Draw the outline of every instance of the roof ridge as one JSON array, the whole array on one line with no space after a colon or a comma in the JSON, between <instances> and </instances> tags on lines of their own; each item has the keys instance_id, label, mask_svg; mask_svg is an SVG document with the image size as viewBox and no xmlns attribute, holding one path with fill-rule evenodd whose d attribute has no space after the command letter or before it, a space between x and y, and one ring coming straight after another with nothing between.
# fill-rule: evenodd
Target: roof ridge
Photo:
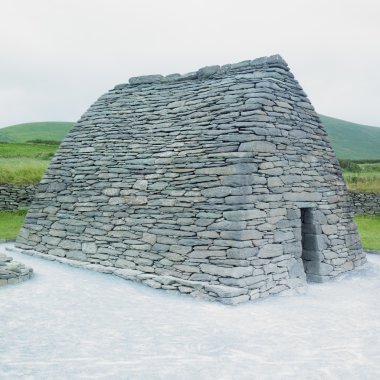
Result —
<instances>
[{"instance_id":1,"label":"roof ridge","mask_svg":"<svg viewBox=\"0 0 380 380\"><path fill-rule=\"evenodd\" d=\"M193 72L182 74L171 74L164 76L159 74L131 77L128 84L122 84L115 86L115 89L131 85L135 85L159 83L164 83L196 79L204 79L232 70L246 67L259 68L266 66L280 66L288 70L288 66L286 62L278 53L274 55L260 57L253 60L248 60L232 64L227 64L222 66L216 65L203 67Z\"/></svg>"}]
</instances>

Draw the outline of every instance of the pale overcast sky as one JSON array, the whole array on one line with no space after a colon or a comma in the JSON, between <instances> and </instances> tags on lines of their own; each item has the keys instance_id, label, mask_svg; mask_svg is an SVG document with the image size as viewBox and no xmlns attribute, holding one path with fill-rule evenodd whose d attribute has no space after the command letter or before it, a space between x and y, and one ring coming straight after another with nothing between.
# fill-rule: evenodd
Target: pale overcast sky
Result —
<instances>
[{"instance_id":1,"label":"pale overcast sky","mask_svg":"<svg viewBox=\"0 0 380 380\"><path fill-rule=\"evenodd\" d=\"M285 59L319 113L369 125L380 126L380 0L269 0L73 0L0 0L0 127L23 122L55 120L74 121L102 94L117 84L126 82L133 75L185 73L207 65L232 63L278 53Z\"/></svg>"}]
</instances>

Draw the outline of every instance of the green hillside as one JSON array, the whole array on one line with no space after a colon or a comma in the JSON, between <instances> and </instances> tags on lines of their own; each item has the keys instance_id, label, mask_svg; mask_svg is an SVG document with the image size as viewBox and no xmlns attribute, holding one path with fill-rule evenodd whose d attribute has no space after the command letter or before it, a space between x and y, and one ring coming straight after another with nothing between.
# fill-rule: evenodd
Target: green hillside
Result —
<instances>
[{"instance_id":1,"label":"green hillside","mask_svg":"<svg viewBox=\"0 0 380 380\"><path fill-rule=\"evenodd\" d=\"M17 143L23 143L35 140L50 141L61 141L74 124L73 122L35 122L33 123L27 123L14 125L0 129L0 141L4 142Z\"/></svg>"},{"instance_id":2,"label":"green hillside","mask_svg":"<svg viewBox=\"0 0 380 380\"><path fill-rule=\"evenodd\" d=\"M325 127L329 136L334 149L339 159L362 160L373 160L380 159L380 128L353 123L346 121L322 115L319 115L323 124Z\"/></svg>"}]
</instances>

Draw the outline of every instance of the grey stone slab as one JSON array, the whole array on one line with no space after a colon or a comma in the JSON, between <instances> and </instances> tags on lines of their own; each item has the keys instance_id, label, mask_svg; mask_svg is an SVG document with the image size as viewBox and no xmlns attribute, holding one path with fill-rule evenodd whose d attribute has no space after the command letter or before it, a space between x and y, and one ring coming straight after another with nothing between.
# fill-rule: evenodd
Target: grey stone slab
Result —
<instances>
[{"instance_id":1,"label":"grey stone slab","mask_svg":"<svg viewBox=\"0 0 380 380\"><path fill-rule=\"evenodd\" d=\"M260 153L274 153L276 150L276 145L272 143L264 141L251 141L253 142L249 142L241 143L239 147L239 151L244 151Z\"/></svg>"},{"instance_id":2,"label":"grey stone slab","mask_svg":"<svg viewBox=\"0 0 380 380\"><path fill-rule=\"evenodd\" d=\"M258 255L259 258L270 258L280 256L283 254L283 246L280 244L267 244L260 249Z\"/></svg>"},{"instance_id":3,"label":"grey stone slab","mask_svg":"<svg viewBox=\"0 0 380 380\"><path fill-rule=\"evenodd\" d=\"M208 264L201 264L200 267L201 271L208 274L225 277L230 277L237 278L246 277L252 275L253 270L252 267L231 267L233 268L222 267L214 265Z\"/></svg>"},{"instance_id":4,"label":"grey stone slab","mask_svg":"<svg viewBox=\"0 0 380 380\"><path fill-rule=\"evenodd\" d=\"M263 233L259 231L255 230L240 230L238 231L222 231L220 235L222 239L238 240L242 241L247 240L254 240L261 239L263 235Z\"/></svg>"},{"instance_id":5,"label":"grey stone slab","mask_svg":"<svg viewBox=\"0 0 380 380\"><path fill-rule=\"evenodd\" d=\"M223 215L227 220L234 221L243 221L260 218L263 218L267 216L266 212L259 210L254 209L252 210L243 210L227 211L223 213Z\"/></svg>"}]
</instances>

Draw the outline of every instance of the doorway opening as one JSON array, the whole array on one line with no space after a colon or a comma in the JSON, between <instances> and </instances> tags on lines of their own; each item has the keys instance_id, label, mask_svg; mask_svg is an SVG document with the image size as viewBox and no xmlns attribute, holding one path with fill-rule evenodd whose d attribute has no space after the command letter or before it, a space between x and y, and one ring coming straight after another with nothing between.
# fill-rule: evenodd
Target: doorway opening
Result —
<instances>
[{"instance_id":1,"label":"doorway opening","mask_svg":"<svg viewBox=\"0 0 380 380\"><path fill-rule=\"evenodd\" d=\"M316 223L313 213L314 208L301 208L301 225L302 259L304 268L306 275L307 281L316 281L315 275L319 275L319 271L320 263L322 259L320 247L321 228L319 223Z\"/></svg>"}]
</instances>

